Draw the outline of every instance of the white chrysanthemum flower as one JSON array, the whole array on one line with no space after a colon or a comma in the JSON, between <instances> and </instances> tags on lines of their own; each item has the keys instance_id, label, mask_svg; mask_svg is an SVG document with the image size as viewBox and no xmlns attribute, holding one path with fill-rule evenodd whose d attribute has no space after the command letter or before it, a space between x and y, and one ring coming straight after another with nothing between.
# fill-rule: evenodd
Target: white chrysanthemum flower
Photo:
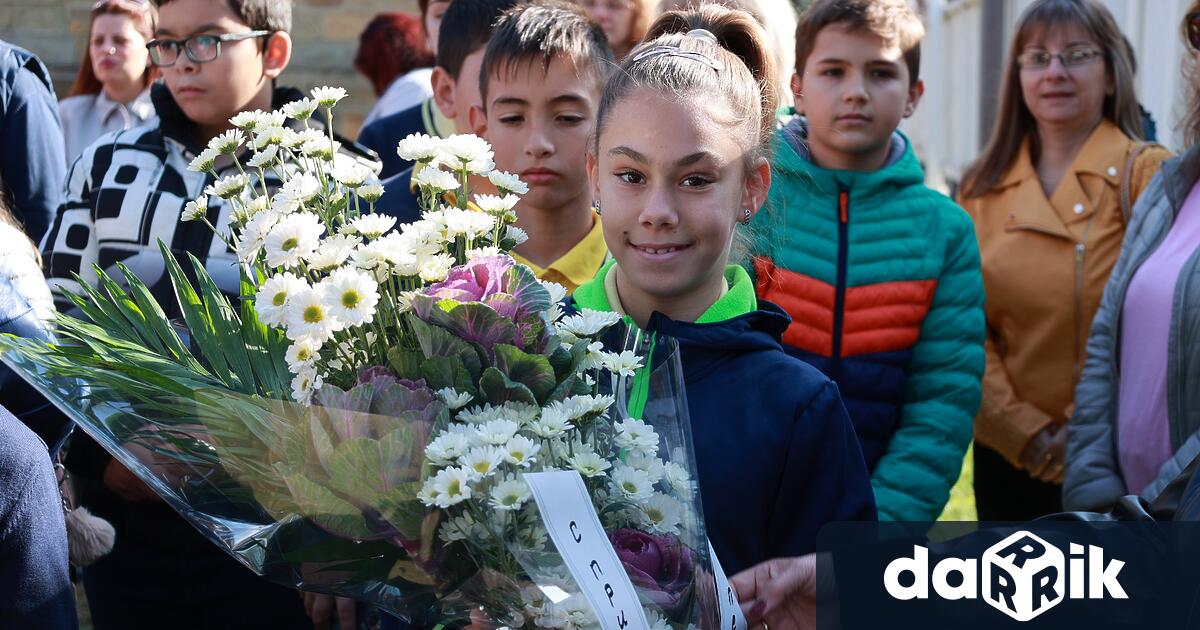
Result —
<instances>
[{"instance_id":1,"label":"white chrysanthemum flower","mask_svg":"<svg viewBox=\"0 0 1200 630\"><path fill-rule=\"evenodd\" d=\"M239 130L231 129L213 138L208 144L208 148L225 155L231 155L235 153L245 140L245 136Z\"/></svg>"},{"instance_id":2,"label":"white chrysanthemum flower","mask_svg":"<svg viewBox=\"0 0 1200 630\"><path fill-rule=\"evenodd\" d=\"M470 262L481 258L486 258L501 255L502 252L497 247L491 246L470 249L466 253L466 257Z\"/></svg>"},{"instance_id":3,"label":"white chrysanthemum flower","mask_svg":"<svg viewBox=\"0 0 1200 630\"><path fill-rule=\"evenodd\" d=\"M304 368L311 366L319 356L319 352L321 345L310 339L302 339L291 344L286 352L285 357L290 369L293 373L298 373Z\"/></svg>"},{"instance_id":4,"label":"white chrysanthemum flower","mask_svg":"<svg viewBox=\"0 0 1200 630\"><path fill-rule=\"evenodd\" d=\"M680 501L672 497L660 493L656 493L643 504L643 512L652 530L659 533L670 534L677 533L685 512L685 507Z\"/></svg>"},{"instance_id":5,"label":"white chrysanthemum flower","mask_svg":"<svg viewBox=\"0 0 1200 630\"><path fill-rule=\"evenodd\" d=\"M492 215L502 214L511 210L518 203L519 199L516 195L510 194L502 196L483 194L479 194L474 196L475 205L482 211Z\"/></svg>"},{"instance_id":6,"label":"white chrysanthemum flower","mask_svg":"<svg viewBox=\"0 0 1200 630\"><path fill-rule=\"evenodd\" d=\"M488 531L472 517L469 512L463 512L462 514L446 521L439 530L439 536L446 543L469 539L477 539L488 535ZM430 483L430 490L433 490Z\"/></svg>"},{"instance_id":7,"label":"white chrysanthemum flower","mask_svg":"<svg viewBox=\"0 0 1200 630\"><path fill-rule=\"evenodd\" d=\"M452 432L444 432L426 446L425 454L428 460L436 465L448 465L455 461L467 451L470 445L467 437L464 433Z\"/></svg>"},{"instance_id":8,"label":"white chrysanthemum flower","mask_svg":"<svg viewBox=\"0 0 1200 630\"><path fill-rule=\"evenodd\" d=\"M694 487L690 476L687 470L681 465L675 462L669 462L664 467L664 477L668 485L680 496L689 500L693 497L694 491Z\"/></svg>"},{"instance_id":9,"label":"white chrysanthemum flower","mask_svg":"<svg viewBox=\"0 0 1200 630\"><path fill-rule=\"evenodd\" d=\"M663 477L665 473L665 466L663 461L654 454L649 454L642 450L632 450L626 453L625 462L628 465L646 472L651 483L657 484Z\"/></svg>"},{"instance_id":10,"label":"white chrysanthemum flower","mask_svg":"<svg viewBox=\"0 0 1200 630\"><path fill-rule=\"evenodd\" d=\"M341 143L337 141L331 141L327 138L322 137L304 142L299 149L300 153L306 156L313 157L326 161L331 161L341 148Z\"/></svg>"},{"instance_id":11,"label":"white chrysanthemum flower","mask_svg":"<svg viewBox=\"0 0 1200 630\"><path fill-rule=\"evenodd\" d=\"M525 230L514 225L507 226L506 237L514 242L514 246L518 246L528 241L528 234Z\"/></svg>"},{"instance_id":12,"label":"white chrysanthemum flower","mask_svg":"<svg viewBox=\"0 0 1200 630\"><path fill-rule=\"evenodd\" d=\"M285 183L282 188L283 193L300 201L305 202L309 201L319 193L321 189L320 181L313 175L304 171L294 176Z\"/></svg>"},{"instance_id":13,"label":"white chrysanthemum flower","mask_svg":"<svg viewBox=\"0 0 1200 630\"><path fill-rule=\"evenodd\" d=\"M323 294L318 286L301 290L289 296L285 324L287 328L286 334L288 338L294 341L306 338L324 343L336 332L342 328L341 323L329 313L328 308L324 305Z\"/></svg>"},{"instance_id":14,"label":"white chrysanthemum flower","mask_svg":"<svg viewBox=\"0 0 1200 630\"><path fill-rule=\"evenodd\" d=\"M206 216L208 209L208 196L204 195L194 200L187 202L181 216L181 221L194 221Z\"/></svg>"},{"instance_id":15,"label":"white chrysanthemum flower","mask_svg":"<svg viewBox=\"0 0 1200 630\"><path fill-rule=\"evenodd\" d=\"M282 144L290 131L289 129L280 125L274 125L270 126L260 126L255 133L254 144L255 148L260 150L268 146L278 146Z\"/></svg>"},{"instance_id":16,"label":"white chrysanthemum flower","mask_svg":"<svg viewBox=\"0 0 1200 630\"><path fill-rule=\"evenodd\" d=\"M260 110L244 111L240 112L231 118L230 122L233 126L248 132L253 130L259 125L264 113Z\"/></svg>"},{"instance_id":17,"label":"white chrysanthemum flower","mask_svg":"<svg viewBox=\"0 0 1200 630\"><path fill-rule=\"evenodd\" d=\"M615 401L614 397L607 395L579 395L567 399L563 403L576 408L579 416L588 415L600 415L606 413Z\"/></svg>"},{"instance_id":18,"label":"white chrysanthemum flower","mask_svg":"<svg viewBox=\"0 0 1200 630\"><path fill-rule=\"evenodd\" d=\"M447 210L445 217L448 231L454 236L462 236L468 239L472 240L490 232L495 226L495 217L485 213L468 210L453 209L454 211Z\"/></svg>"},{"instance_id":19,"label":"white chrysanthemum flower","mask_svg":"<svg viewBox=\"0 0 1200 630\"><path fill-rule=\"evenodd\" d=\"M245 189L249 182L248 178L244 175L240 174L225 177L205 189L205 194L219 197L223 199L229 199L239 194Z\"/></svg>"},{"instance_id":20,"label":"white chrysanthemum flower","mask_svg":"<svg viewBox=\"0 0 1200 630\"><path fill-rule=\"evenodd\" d=\"M243 206L246 219L252 218L262 212L267 211L270 207L270 199L264 196L255 197L255 198Z\"/></svg>"},{"instance_id":21,"label":"white chrysanthemum flower","mask_svg":"<svg viewBox=\"0 0 1200 630\"><path fill-rule=\"evenodd\" d=\"M586 451L581 453L577 453L568 459L568 464L582 475L586 477L594 477L602 474L611 467L611 464L605 459L593 451Z\"/></svg>"},{"instance_id":22,"label":"white chrysanthemum flower","mask_svg":"<svg viewBox=\"0 0 1200 630\"><path fill-rule=\"evenodd\" d=\"M645 609L647 620L649 626L648 630L673 630L673 626L657 611L652 609L647 608Z\"/></svg>"},{"instance_id":23,"label":"white chrysanthemum flower","mask_svg":"<svg viewBox=\"0 0 1200 630\"><path fill-rule=\"evenodd\" d=\"M444 280L455 263L454 258L448 254L438 254L436 255L427 257L419 262L420 267L418 275L426 282L440 282Z\"/></svg>"},{"instance_id":24,"label":"white chrysanthemum flower","mask_svg":"<svg viewBox=\"0 0 1200 630\"><path fill-rule=\"evenodd\" d=\"M306 259L311 269L324 271L343 264L362 241L357 237L348 235L338 234L323 239L315 252Z\"/></svg>"},{"instance_id":25,"label":"white chrysanthemum flower","mask_svg":"<svg viewBox=\"0 0 1200 630\"><path fill-rule=\"evenodd\" d=\"M565 317L557 323L557 328L560 332L565 331L576 337L593 337L608 327L620 321L621 316L617 313L584 309L577 314Z\"/></svg>"},{"instance_id":26,"label":"white chrysanthemum flower","mask_svg":"<svg viewBox=\"0 0 1200 630\"><path fill-rule=\"evenodd\" d=\"M520 427L519 423L506 419L496 419L477 426L477 430L480 441L485 444L496 446L504 445L515 436Z\"/></svg>"},{"instance_id":27,"label":"white chrysanthemum flower","mask_svg":"<svg viewBox=\"0 0 1200 630\"><path fill-rule=\"evenodd\" d=\"M474 407L460 411L457 417L457 421L473 424L483 424L503 417L504 406L495 407L490 404L486 404L481 407Z\"/></svg>"},{"instance_id":28,"label":"white chrysanthemum flower","mask_svg":"<svg viewBox=\"0 0 1200 630\"><path fill-rule=\"evenodd\" d=\"M625 498L639 502L649 499L653 494L652 485L645 471L619 464L613 471L611 477L614 486Z\"/></svg>"},{"instance_id":29,"label":"white chrysanthemum flower","mask_svg":"<svg viewBox=\"0 0 1200 630\"><path fill-rule=\"evenodd\" d=\"M369 238L376 238L388 231L395 225L397 219L391 216L376 214L365 214L354 219L349 223L355 231Z\"/></svg>"},{"instance_id":30,"label":"white chrysanthemum flower","mask_svg":"<svg viewBox=\"0 0 1200 630\"><path fill-rule=\"evenodd\" d=\"M364 244L352 251L351 258L355 267L362 270L375 272L375 277L380 280L386 279L390 264L389 253L386 248L382 246L380 240Z\"/></svg>"},{"instance_id":31,"label":"white chrysanthemum flower","mask_svg":"<svg viewBox=\"0 0 1200 630\"><path fill-rule=\"evenodd\" d=\"M461 408L470 402L473 398L471 394L458 391L452 388L443 388L436 392L437 396L453 411Z\"/></svg>"},{"instance_id":32,"label":"white chrysanthemum flower","mask_svg":"<svg viewBox=\"0 0 1200 630\"><path fill-rule=\"evenodd\" d=\"M481 479L491 476L504 461L504 451L493 446L482 446L472 448L459 458L459 462L466 471L475 479Z\"/></svg>"},{"instance_id":33,"label":"white chrysanthemum flower","mask_svg":"<svg viewBox=\"0 0 1200 630\"><path fill-rule=\"evenodd\" d=\"M530 427L534 434L543 438L554 438L562 435L568 431L574 428L569 419L565 414L561 407L548 407L542 411L541 415Z\"/></svg>"},{"instance_id":34,"label":"white chrysanthemum flower","mask_svg":"<svg viewBox=\"0 0 1200 630\"><path fill-rule=\"evenodd\" d=\"M497 509L506 511L520 509L530 498L530 491L526 483L518 478L497 484L491 491L491 503Z\"/></svg>"},{"instance_id":35,"label":"white chrysanthemum flower","mask_svg":"<svg viewBox=\"0 0 1200 630\"><path fill-rule=\"evenodd\" d=\"M445 509L472 497L472 489L470 485L471 475L462 468L454 467L441 470L431 479L427 483L431 484L431 491L427 496L432 500L425 504Z\"/></svg>"},{"instance_id":36,"label":"white chrysanthemum flower","mask_svg":"<svg viewBox=\"0 0 1200 630\"><path fill-rule=\"evenodd\" d=\"M278 155L279 149L277 145L271 145L257 152L247 163L250 168L267 168L275 162Z\"/></svg>"},{"instance_id":37,"label":"white chrysanthemum flower","mask_svg":"<svg viewBox=\"0 0 1200 630\"><path fill-rule=\"evenodd\" d=\"M384 187L380 184L369 184L358 188L356 192L361 199L369 203L373 203L379 200L384 193Z\"/></svg>"},{"instance_id":38,"label":"white chrysanthemum flower","mask_svg":"<svg viewBox=\"0 0 1200 630\"><path fill-rule=\"evenodd\" d=\"M311 94L313 99L316 100L319 106L325 108L332 108L341 100L347 96L346 89L339 87L334 87L325 86L312 89Z\"/></svg>"},{"instance_id":39,"label":"white chrysanthemum flower","mask_svg":"<svg viewBox=\"0 0 1200 630\"><path fill-rule=\"evenodd\" d=\"M489 180L504 196L513 193L520 195L527 194L529 190L527 184L520 180L518 176L504 171L492 171L488 176Z\"/></svg>"},{"instance_id":40,"label":"white chrysanthemum flower","mask_svg":"<svg viewBox=\"0 0 1200 630\"><path fill-rule=\"evenodd\" d=\"M587 370L597 369L601 367L606 353L601 342L593 342L588 345L584 361L582 363L582 369Z\"/></svg>"},{"instance_id":41,"label":"white chrysanthemum flower","mask_svg":"<svg viewBox=\"0 0 1200 630\"><path fill-rule=\"evenodd\" d=\"M267 210L256 214L249 219L241 233L237 253L240 261L247 263L253 262L263 244L265 237L278 221L280 217L275 211Z\"/></svg>"},{"instance_id":42,"label":"white chrysanthemum flower","mask_svg":"<svg viewBox=\"0 0 1200 630\"><path fill-rule=\"evenodd\" d=\"M307 212L298 212L286 216L275 225L264 239L263 244L269 266L290 268L298 266L304 258L312 255L320 244L320 237L326 229L318 216Z\"/></svg>"},{"instance_id":43,"label":"white chrysanthemum flower","mask_svg":"<svg viewBox=\"0 0 1200 630\"><path fill-rule=\"evenodd\" d=\"M435 138L423 133L413 133L401 140L397 146L397 156L406 161L427 163L433 160L438 154L438 150L441 143L440 138Z\"/></svg>"},{"instance_id":44,"label":"white chrysanthemum flower","mask_svg":"<svg viewBox=\"0 0 1200 630\"><path fill-rule=\"evenodd\" d=\"M333 173L334 179L339 183L353 190L363 185L374 174L370 169L363 165L355 163L343 163L341 164L336 164Z\"/></svg>"},{"instance_id":45,"label":"white chrysanthemum flower","mask_svg":"<svg viewBox=\"0 0 1200 630\"><path fill-rule=\"evenodd\" d=\"M459 180L452 173L442 170L434 165L428 165L421 168L412 175L412 185L424 190L430 190L436 193L451 190L456 190L460 184Z\"/></svg>"},{"instance_id":46,"label":"white chrysanthemum flower","mask_svg":"<svg viewBox=\"0 0 1200 630\"><path fill-rule=\"evenodd\" d=\"M328 139L321 130L315 129L305 129L298 131L293 130L289 128L284 128L286 129L282 146L289 149L298 149L306 144L324 140Z\"/></svg>"},{"instance_id":47,"label":"white chrysanthemum flower","mask_svg":"<svg viewBox=\"0 0 1200 630\"><path fill-rule=\"evenodd\" d=\"M220 154L217 150L207 148L199 152L201 153L188 164L188 169L195 172L205 172L210 171L214 167L215 161Z\"/></svg>"},{"instance_id":48,"label":"white chrysanthemum flower","mask_svg":"<svg viewBox=\"0 0 1200 630\"><path fill-rule=\"evenodd\" d=\"M256 294L254 304L255 311L262 322L270 326L283 326L286 320L287 309L289 298L304 290L309 288L308 283L290 272L285 272L273 276L265 281L259 288Z\"/></svg>"},{"instance_id":49,"label":"white chrysanthemum flower","mask_svg":"<svg viewBox=\"0 0 1200 630\"><path fill-rule=\"evenodd\" d=\"M562 285L553 281L539 280L540 284L550 293L550 302L553 304L560 302L567 297L567 289Z\"/></svg>"},{"instance_id":50,"label":"white chrysanthemum flower","mask_svg":"<svg viewBox=\"0 0 1200 630\"><path fill-rule=\"evenodd\" d=\"M324 303L330 314L345 325L354 326L370 323L373 319L379 299L378 285L371 277L356 269L343 267L335 271L321 283L324 287Z\"/></svg>"},{"instance_id":51,"label":"white chrysanthemum flower","mask_svg":"<svg viewBox=\"0 0 1200 630\"><path fill-rule=\"evenodd\" d=\"M313 393L318 390L323 386L323 377L317 372L315 368L309 367L300 371L293 379L291 383L293 400L299 403L306 405L310 403Z\"/></svg>"},{"instance_id":52,"label":"white chrysanthemum flower","mask_svg":"<svg viewBox=\"0 0 1200 630\"><path fill-rule=\"evenodd\" d=\"M642 420L635 418L629 418L613 425L618 434L614 437L614 442L617 446L648 455L653 455L657 452L659 445L659 437L656 431Z\"/></svg>"},{"instance_id":53,"label":"white chrysanthemum flower","mask_svg":"<svg viewBox=\"0 0 1200 630\"><path fill-rule=\"evenodd\" d=\"M495 165L492 161L493 153L489 144L481 138L472 134L454 134L444 139L439 148L439 157L441 162L456 171L466 170L471 173L481 174L490 172Z\"/></svg>"},{"instance_id":54,"label":"white chrysanthemum flower","mask_svg":"<svg viewBox=\"0 0 1200 630\"><path fill-rule=\"evenodd\" d=\"M318 106L317 102L306 97L283 105L282 111L289 117L298 120L305 120L311 117Z\"/></svg>"},{"instance_id":55,"label":"white chrysanthemum flower","mask_svg":"<svg viewBox=\"0 0 1200 630\"><path fill-rule=\"evenodd\" d=\"M604 369L621 376L634 376L637 369L642 368L642 359L636 355L633 351L625 350L619 353L604 353L602 363Z\"/></svg>"},{"instance_id":56,"label":"white chrysanthemum flower","mask_svg":"<svg viewBox=\"0 0 1200 630\"><path fill-rule=\"evenodd\" d=\"M513 437L504 445L505 457L505 461L519 467L526 467L536 460L541 447L538 443L524 436L518 435Z\"/></svg>"}]
</instances>

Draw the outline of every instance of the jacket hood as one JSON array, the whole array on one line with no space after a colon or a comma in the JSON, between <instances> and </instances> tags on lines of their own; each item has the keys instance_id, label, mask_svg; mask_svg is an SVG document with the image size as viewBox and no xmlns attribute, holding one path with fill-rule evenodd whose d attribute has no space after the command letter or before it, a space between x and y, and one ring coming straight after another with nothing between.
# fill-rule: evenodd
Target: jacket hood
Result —
<instances>
[{"instance_id":1,"label":"jacket hood","mask_svg":"<svg viewBox=\"0 0 1200 630\"><path fill-rule=\"evenodd\" d=\"M840 190L851 190L855 196L890 195L898 188L924 184L924 172L912 149L912 143L900 130L892 133L888 161L882 169L871 172L825 169L813 163L805 142L808 136L808 123L804 117L796 117L774 136L774 168L786 175L794 175L793 180L800 185L811 189L814 194L834 194Z\"/></svg>"},{"instance_id":2,"label":"jacket hood","mask_svg":"<svg viewBox=\"0 0 1200 630\"><path fill-rule=\"evenodd\" d=\"M708 323L696 323L676 321L659 312L653 313L647 325L647 330L676 338L681 345L714 353L782 350L781 336L791 322L791 318L779 307L769 302L759 300L758 310L718 322Z\"/></svg>"}]
</instances>

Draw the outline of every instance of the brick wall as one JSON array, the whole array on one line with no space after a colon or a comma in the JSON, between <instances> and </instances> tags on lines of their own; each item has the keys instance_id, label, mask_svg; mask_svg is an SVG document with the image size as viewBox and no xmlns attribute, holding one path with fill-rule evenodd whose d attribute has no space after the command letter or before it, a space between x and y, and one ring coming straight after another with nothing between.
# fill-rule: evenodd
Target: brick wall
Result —
<instances>
[{"instance_id":1,"label":"brick wall","mask_svg":"<svg viewBox=\"0 0 1200 630\"><path fill-rule=\"evenodd\" d=\"M376 100L369 83L352 68L359 34L373 15L382 11L417 11L416 0L295 0L292 36L296 44L291 64L283 75L282 82L305 89L325 84L345 87L352 95L338 107L337 130L351 137L355 136L361 121ZM67 93L77 71L87 35L89 13L93 0L0 0L0 38L31 50L45 62L51 71L60 97Z\"/></svg>"}]
</instances>

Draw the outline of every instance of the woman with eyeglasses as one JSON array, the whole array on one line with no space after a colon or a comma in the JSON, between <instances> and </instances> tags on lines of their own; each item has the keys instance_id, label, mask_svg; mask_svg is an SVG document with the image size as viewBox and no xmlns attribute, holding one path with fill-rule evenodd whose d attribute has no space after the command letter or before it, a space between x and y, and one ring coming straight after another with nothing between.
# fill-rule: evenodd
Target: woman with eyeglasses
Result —
<instances>
[{"instance_id":1,"label":"woman with eyeglasses","mask_svg":"<svg viewBox=\"0 0 1200 630\"><path fill-rule=\"evenodd\" d=\"M987 339L983 395L975 426L974 483L979 520L1025 520L1061 510L1061 484L1067 459L1065 427L1074 407L1073 392L1083 366L1089 329L1118 253L1132 206L1169 152L1142 142L1141 117L1134 89L1131 65L1121 32L1108 10L1096 0L1037 0L1019 17L1003 76L999 108L990 142L964 175L958 201L976 222L986 297Z\"/></svg>"},{"instance_id":2,"label":"woman with eyeglasses","mask_svg":"<svg viewBox=\"0 0 1200 630\"><path fill-rule=\"evenodd\" d=\"M618 63L638 43L642 40L655 16L655 0L580 0L580 4L595 23L601 27Z\"/></svg>"},{"instance_id":3,"label":"woman with eyeglasses","mask_svg":"<svg viewBox=\"0 0 1200 630\"><path fill-rule=\"evenodd\" d=\"M1068 454L1063 496L1067 509L1093 509L1109 505L1125 494L1137 494L1151 500L1200 453L1200 185L1200 84L1195 65L1200 59L1200 0L1194 0L1182 23L1183 34L1190 47L1187 62L1192 83L1190 100L1182 128L1188 149L1163 165L1136 204L1120 254L1092 326L1082 377L1075 391L1075 410L1068 429Z\"/></svg>"},{"instance_id":4,"label":"woman with eyeglasses","mask_svg":"<svg viewBox=\"0 0 1200 630\"><path fill-rule=\"evenodd\" d=\"M159 74L150 61L146 45L153 36L157 14L148 0L101 0L92 6L89 36L79 71L69 94L59 105L65 140L66 156L68 165L76 159L86 147L105 133L127 129L145 124L155 117L155 111L150 99L150 86Z\"/></svg>"}]
</instances>

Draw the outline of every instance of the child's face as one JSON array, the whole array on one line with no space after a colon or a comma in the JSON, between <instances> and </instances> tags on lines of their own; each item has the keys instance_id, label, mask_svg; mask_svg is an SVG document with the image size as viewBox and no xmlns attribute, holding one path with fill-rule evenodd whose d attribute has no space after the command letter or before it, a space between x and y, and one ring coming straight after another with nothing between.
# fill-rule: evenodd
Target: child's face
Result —
<instances>
[{"instance_id":1,"label":"child's face","mask_svg":"<svg viewBox=\"0 0 1200 630\"><path fill-rule=\"evenodd\" d=\"M553 210L590 202L586 166L587 143L592 129L599 98L599 84L591 72L578 69L572 61L554 57L544 73L538 61L520 64L510 73L506 69L490 77L485 113L477 109L473 114L477 122L486 117L483 125L475 125L475 130L492 144L497 168L517 174L529 185L529 193L522 198L522 204L545 210Z\"/></svg>"},{"instance_id":2,"label":"child's face","mask_svg":"<svg viewBox=\"0 0 1200 630\"><path fill-rule=\"evenodd\" d=\"M886 159L891 136L902 119L912 114L923 90L921 82L911 87L909 73L899 46L869 32L852 32L838 25L832 25L819 31L812 51L805 62L803 77L794 77L792 85L797 109L808 117L810 150L816 163L825 168L865 171L880 169Z\"/></svg>"},{"instance_id":3,"label":"child's face","mask_svg":"<svg viewBox=\"0 0 1200 630\"><path fill-rule=\"evenodd\" d=\"M228 127L228 119L242 111L255 108L270 109L271 82L282 70L290 53L287 34L278 33L269 44L266 37L220 43L220 56L206 63L197 63L191 60L182 48L174 65L162 68L164 80L173 97L188 118L202 128L222 129ZM156 39L181 40L199 34L245 33L252 30L235 15L223 0L172 0L160 8Z\"/></svg>"},{"instance_id":4,"label":"child's face","mask_svg":"<svg viewBox=\"0 0 1200 630\"><path fill-rule=\"evenodd\" d=\"M717 102L692 98L668 98L652 90L638 89L615 105L601 136L597 154L589 155L589 175L602 206L604 235L621 273L618 279L623 301L687 300L689 296L711 291L722 279L737 221L744 216L744 209L758 210L771 183L769 164L761 158L746 170L744 127L730 128L731 111Z\"/></svg>"},{"instance_id":5,"label":"child's face","mask_svg":"<svg viewBox=\"0 0 1200 630\"><path fill-rule=\"evenodd\" d=\"M470 115L471 108L482 107L482 102L479 85L480 71L485 48L481 47L465 57L458 78L454 79L449 72L439 66L434 68L431 78L434 100L443 115L454 121L457 132L464 133L471 128Z\"/></svg>"},{"instance_id":6,"label":"child's face","mask_svg":"<svg viewBox=\"0 0 1200 630\"><path fill-rule=\"evenodd\" d=\"M436 55L438 43L438 35L441 21L443 16L450 5L451 0L430 0L427 6L425 14L423 19L425 31L427 35L427 42L429 50Z\"/></svg>"}]
</instances>

